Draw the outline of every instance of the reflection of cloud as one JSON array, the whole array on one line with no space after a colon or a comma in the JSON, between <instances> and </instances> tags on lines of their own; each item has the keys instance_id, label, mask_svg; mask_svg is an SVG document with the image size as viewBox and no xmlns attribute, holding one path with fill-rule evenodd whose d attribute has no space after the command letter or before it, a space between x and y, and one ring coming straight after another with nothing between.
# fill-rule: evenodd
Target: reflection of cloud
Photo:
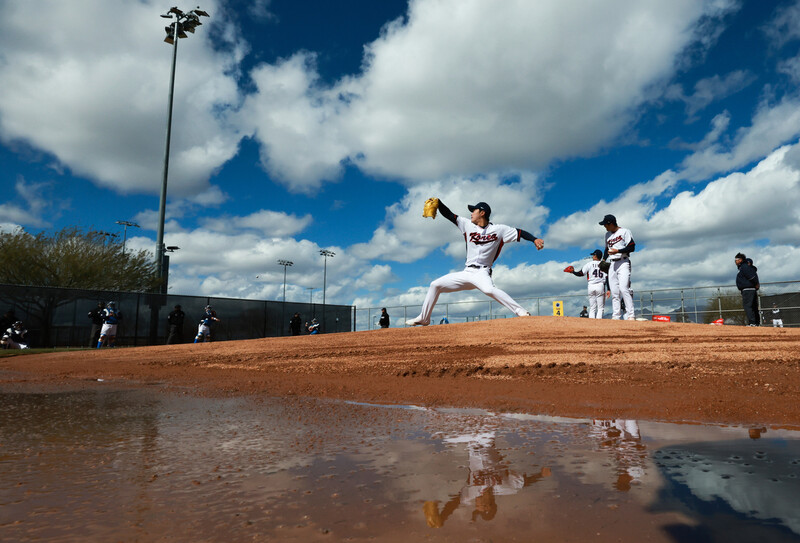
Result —
<instances>
[{"instance_id":1,"label":"reflection of cloud","mask_svg":"<svg viewBox=\"0 0 800 543\"><path fill-rule=\"evenodd\" d=\"M664 448L654 452L655 461L667 479L674 484L685 487L691 497L710 503L724 502L736 513L760 520L776 519L795 533L800 535L800 510L795 502L800 494L800 480L797 476L800 471L798 456L785 449L770 448L769 454L764 444L750 441L728 442L704 443ZM680 499L683 492L678 488L674 493Z\"/></svg>"}]
</instances>

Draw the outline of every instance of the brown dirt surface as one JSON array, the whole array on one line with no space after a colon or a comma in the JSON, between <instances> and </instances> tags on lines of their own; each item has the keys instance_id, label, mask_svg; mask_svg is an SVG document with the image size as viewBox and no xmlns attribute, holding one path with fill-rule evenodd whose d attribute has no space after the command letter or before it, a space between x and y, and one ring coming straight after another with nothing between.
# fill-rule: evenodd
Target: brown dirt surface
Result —
<instances>
[{"instance_id":1,"label":"brown dirt surface","mask_svg":"<svg viewBox=\"0 0 800 543\"><path fill-rule=\"evenodd\" d=\"M800 329L784 329L543 317L527 317L461 324L215 343L62 352L0 358L0 386L4 391L20 387L99 387L98 378L114 386L162 385L188 388L201 394L246 395L254 394L315 396L365 402L470 407L561 416L707 422L800 428Z\"/></svg>"}]
</instances>

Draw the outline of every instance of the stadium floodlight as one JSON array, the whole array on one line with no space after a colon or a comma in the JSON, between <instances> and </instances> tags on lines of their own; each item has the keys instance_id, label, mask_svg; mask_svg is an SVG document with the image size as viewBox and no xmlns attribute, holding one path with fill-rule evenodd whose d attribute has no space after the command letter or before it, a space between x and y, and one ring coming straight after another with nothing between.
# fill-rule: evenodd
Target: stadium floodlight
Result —
<instances>
[{"instance_id":1,"label":"stadium floodlight","mask_svg":"<svg viewBox=\"0 0 800 543\"><path fill-rule=\"evenodd\" d=\"M167 189L171 135L171 131L177 50L178 40L174 38L187 38L184 28L192 27L191 33L198 24L200 16L209 17L208 13L199 9L193 10L185 13L176 7L172 7L166 14L160 16L164 18L169 18L173 20L170 26L165 27L166 35L165 42L173 46L168 102L168 106L165 149L163 165L163 174L160 195L158 232L155 258L158 279L165 279L164 257L167 250L164 244L164 233Z\"/></svg>"},{"instance_id":2,"label":"stadium floodlight","mask_svg":"<svg viewBox=\"0 0 800 543\"><path fill-rule=\"evenodd\" d=\"M115 221L116 224L125 226L124 227L123 248L122 253L124 257L126 244L127 234L127 227L132 227L141 228L138 224L128 221Z\"/></svg>"},{"instance_id":3,"label":"stadium floodlight","mask_svg":"<svg viewBox=\"0 0 800 543\"><path fill-rule=\"evenodd\" d=\"M165 251L169 252L173 252L180 249L180 247L176 246L167 246L165 249Z\"/></svg>"},{"instance_id":4,"label":"stadium floodlight","mask_svg":"<svg viewBox=\"0 0 800 543\"><path fill-rule=\"evenodd\" d=\"M276 262L280 265L284 266L284 272L283 295L283 301L285 305L286 297L286 272L288 267L293 265L293 261L283 260L279 260Z\"/></svg>"}]
</instances>

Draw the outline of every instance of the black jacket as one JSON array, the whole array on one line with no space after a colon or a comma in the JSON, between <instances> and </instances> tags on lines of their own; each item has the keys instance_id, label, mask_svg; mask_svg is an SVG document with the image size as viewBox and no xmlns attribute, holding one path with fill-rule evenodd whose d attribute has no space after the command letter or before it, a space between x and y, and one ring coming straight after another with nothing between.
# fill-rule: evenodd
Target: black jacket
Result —
<instances>
[{"instance_id":1,"label":"black jacket","mask_svg":"<svg viewBox=\"0 0 800 543\"><path fill-rule=\"evenodd\" d=\"M739 291L750 288L758 288L760 284L757 272L757 268L746 261L744 261L738 266L739 270L736 279L736 285Z\"/></svg>"},{"instance_id":2,"label":"black jacket","mask_svg":"<svg viewBox=\"0 0 800 543\"><path fill-rule=\"evenodd\" d=\"M103 320L103 307L95 308L88 313L88 317L94 325L102 325L104 321Z\"/></svg>"},{"instance_id":3,"label":"black jacket","mask_svg":"<svg viewBox=\"0 0 800 543\"><path fill-rule=\"evenodd\" d=\"M390 318L388 314L389 313L382 313L382 314L379 320L379 325L383 328L388 328L390 325Z\"/></svg>"},{"instance_id":4,"label":"black jacket","mask_svg":"<svg viewBox=\"0 0 800 543\"><path fill-rule=\"evenodd\" d=\"M167 320L170 325L182 326L184 322L185 317L185 313L181 310L174 310L168 314Z\"/></svg>"}]
</instances>

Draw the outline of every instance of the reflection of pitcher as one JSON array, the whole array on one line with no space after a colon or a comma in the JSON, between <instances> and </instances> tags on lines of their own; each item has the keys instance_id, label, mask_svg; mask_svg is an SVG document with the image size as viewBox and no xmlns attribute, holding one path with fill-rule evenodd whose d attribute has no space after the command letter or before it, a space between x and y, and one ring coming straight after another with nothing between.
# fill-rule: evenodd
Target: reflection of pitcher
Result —
<instances>
[{"instance_id":1,"label":"reflection of pitcher","mask_svg":"<svg viewBox=\"0 0 800 543\"><path fill-rule=\"evenodd\" d=\"M462 504L474 504L472 522L479 516L488 521L493 519L497 511L496 495L513 495L521 489L545 477L549 477L551 473L549 468L542 468L539 473L532 476L522 475L509 469L502 461L503 457L496 448L494 432L486 432L478 434L471 434L445 439L445 443L459 444L465 442L469 456L469 471L466 484L457 495L453 496L439 512L438 501L426 501L423 510L429 527L442 527L447 518Z\"/></svg>"},{"instance_id":2,"label":"reflection of pitcher","mask_svg":"<svg viewBox=\"0 0 800 543\"><path fill-rule=\"evenodd\" d=\"M642 444L637 420L593 420L594 433L600 442L600 448L612 450L617 466L617 479L613 487L620 492L626 492L630 490L632 484L638 483L641 479L645 472L644 468L647 456L646 447Z\"/></svg>"}]
</instances>

